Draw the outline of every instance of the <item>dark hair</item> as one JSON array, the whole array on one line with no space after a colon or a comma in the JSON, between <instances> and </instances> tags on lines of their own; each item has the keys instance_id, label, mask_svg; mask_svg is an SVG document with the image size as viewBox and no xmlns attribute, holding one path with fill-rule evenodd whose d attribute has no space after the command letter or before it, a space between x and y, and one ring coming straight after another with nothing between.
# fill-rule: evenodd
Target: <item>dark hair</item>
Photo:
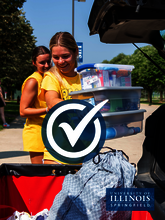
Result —
<instances>
[{"instance_id":1,"label":"dark hair","mask_svg":"<svg viewBox=\"0 0 165 220\"><path fill-rule=\"evenodd\" d=\"M32 56L32 60L35 64L36 63L36 59L39 55L46 54L50 54L50 51L47 47L43 46L40 46L36 47L33 51Z\"/></svg>"}]
</instances>

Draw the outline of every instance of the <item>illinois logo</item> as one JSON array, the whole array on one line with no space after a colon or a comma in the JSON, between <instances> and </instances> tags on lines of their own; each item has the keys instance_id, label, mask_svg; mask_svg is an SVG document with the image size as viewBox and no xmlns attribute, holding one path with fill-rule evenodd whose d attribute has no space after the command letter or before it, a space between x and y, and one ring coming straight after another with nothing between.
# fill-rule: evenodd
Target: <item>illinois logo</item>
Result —
<instances>
[{"instance_id":1,"label":"illinois logo","mask_svg":"<svg viewBox=\"0 0 165 220\"><path fill-rule=\"evenodd\" d=\"M104 144L106 135L106 128L105 124L104 119L99 111L108 100L102 102L95 106L94 106L87 102L82 100L71 99L71 100L62 101L54 106L47 114L43 122L42 129L42 137L44 144L48 151L54 158L63 163L67 163L74 164L81 163L94 157L100 151Z\"/></svg>"}]
</instances>

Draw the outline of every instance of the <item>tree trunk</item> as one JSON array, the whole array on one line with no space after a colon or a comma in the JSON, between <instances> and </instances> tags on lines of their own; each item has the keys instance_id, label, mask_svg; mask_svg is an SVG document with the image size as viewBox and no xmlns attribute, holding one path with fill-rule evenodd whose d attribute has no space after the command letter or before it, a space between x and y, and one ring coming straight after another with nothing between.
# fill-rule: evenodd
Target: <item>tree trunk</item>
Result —
<instances>
[{"instance_id":1,"label":"tree trunk","mask_svg":"<svg viewBox=\"0 0 165 220\"><path fill-rule=\"evenodd\" d=\"M163 102L163 91L160 91L160 102Z\"/></svg>"},{"instance_id":2,"label":"tree trunk","mask_svg":"<svg viewBox=\"0 0 165 220\"><path fill-rule=\"evenodd\" d=\"M152 95L153 91L152 90L148 90L148 101L150 106L152 103Z\"/></svg>"},{"instance_id":3,"label":"tree trunk","mask_svg":"<svg viewBox=\"0 0 165 220\"><path fill-rule=\"evenodd\" d=\"M150 102L150 95L148 90L147 93L147 102Z\"/></svg>"}]
</instances>

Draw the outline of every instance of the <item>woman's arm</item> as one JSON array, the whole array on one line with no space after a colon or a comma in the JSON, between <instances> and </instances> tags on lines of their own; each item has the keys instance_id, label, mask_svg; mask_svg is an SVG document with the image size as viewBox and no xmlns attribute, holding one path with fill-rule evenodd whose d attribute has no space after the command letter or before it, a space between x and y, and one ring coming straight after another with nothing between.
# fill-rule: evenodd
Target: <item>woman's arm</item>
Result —
<instances>
[{"instance_id":1,"label":"woman's arm","mask_svg":"<svg viewBox=\"0 0 165 220\"><path fill-rule=\"evenodd\" d=\"M45 91L41 91L44 92L46 102L49 109L51 108L58 103L62 101L63 101L60 97L59 93L55 92L57 91L49 90L47 91L43 90Z\"/></svg>"},{"instance_id":2,"label":"woman's arm","mask_svg":"<svg viewBox=\"0 0 165 220\"><path fill-rule=\"evenodd\" d=\"M38 84L37 80L30 78L32 79L27 80L27 81L24 88L21 96L20 107L20 116L23 117L35 117L37 115L42 115L46 114L47 110L46 108L38 108L40 109L32 108L32 107L38 95Z\"/></svg>"}]
</instances>

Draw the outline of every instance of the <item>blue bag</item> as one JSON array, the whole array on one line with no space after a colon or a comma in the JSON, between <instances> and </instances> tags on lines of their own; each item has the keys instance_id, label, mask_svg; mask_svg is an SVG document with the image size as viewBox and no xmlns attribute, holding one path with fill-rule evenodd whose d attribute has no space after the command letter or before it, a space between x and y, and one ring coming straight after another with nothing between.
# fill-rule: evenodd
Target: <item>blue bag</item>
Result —
<instances>
[{"instance_id":1,"label":"blue bag","mask_svg":"<svg viewBox=\"0 0 165 220\"><path fill-rule=\"evenodd\" d=\"M100 153L92 159L82 164L81 169L75 174L68 174L65 178L63 184L62 190L57 194L55 198L52 206L50 210L48 219L51 220L105 220L120 219L124 220L127 219L131 219L131 211L106 211L106 188L132 188L135 174L136 170L134 166L128 162L128 161L123 155L123 151L112 150L105 153Z\"/></svg>"}]
</instances>

